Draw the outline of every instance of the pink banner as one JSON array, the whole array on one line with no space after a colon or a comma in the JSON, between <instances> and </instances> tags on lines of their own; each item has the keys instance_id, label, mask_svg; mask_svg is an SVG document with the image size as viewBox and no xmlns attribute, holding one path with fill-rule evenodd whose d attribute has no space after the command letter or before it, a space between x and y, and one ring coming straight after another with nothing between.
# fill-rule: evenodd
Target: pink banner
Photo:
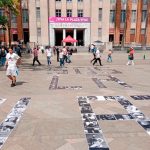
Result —
<instances>
[{"instance_id":1,"label":"pink banner","mask_svg":"<svg viewBox=\"0 0 150 150\"><path fill-rule=\"evenodd\" d=\"M90 23L91 21L90 17L50 17L49 20L50 23Z\"/></svg>"}]
</instances>

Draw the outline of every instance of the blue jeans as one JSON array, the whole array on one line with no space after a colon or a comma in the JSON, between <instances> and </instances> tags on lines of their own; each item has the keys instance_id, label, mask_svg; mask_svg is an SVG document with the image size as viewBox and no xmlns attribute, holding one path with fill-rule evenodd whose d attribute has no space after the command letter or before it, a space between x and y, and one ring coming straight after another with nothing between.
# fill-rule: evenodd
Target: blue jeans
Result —
<instances>
[{"instance_id":1,"label":"blue jeans","mask_svg":"<svg viewBox=\"0 0 150 150\"><path fill-rule=\"evenodd\" d=\"M64 66L64 59L62 58L60 58L60 65L61 67Z\"/></svg>"},{"instance_id":2,"label":"blue jeans","mask_svg":"<svg viewBox=\"0 0 150 150\"><path fill-rule=\"evenodd\" d=\"M51 63L50 57L51 58L52 57L48 56L47 57L47 62L49 66Z\"/></svg>"},{"instance_id":3,"label":"blue jeans","mask_svg":"<svg viewBox=\"0 0 150 150\"><path fill-rule=\"evenodd\" d=\"M107 60L108 62L112 62L112 58L109 54Z\"/></svg>"},{"instance_id":4,"label":"blue jeans","mask_svg":"<svg viewBox=\"0 0 150 150\"><path fill-rule=\"evenodd\" d=\"M4 66L6 61L6 57L1 57L1 65Z\"/></svg>"}]
</instances>

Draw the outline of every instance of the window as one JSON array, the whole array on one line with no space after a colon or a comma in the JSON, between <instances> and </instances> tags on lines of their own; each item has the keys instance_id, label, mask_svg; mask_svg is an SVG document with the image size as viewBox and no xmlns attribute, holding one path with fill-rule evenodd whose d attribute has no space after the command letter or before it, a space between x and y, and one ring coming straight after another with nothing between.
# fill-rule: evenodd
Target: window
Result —
<instances>
[{"instance_id":1,"label":"window","mask_svg":"<svg viewBox=\"0 0 150 150\"><path fill-rule=\"evenodd\" d=\"M67 12L67 17L72 17L72 10L68 9Z\"/></svg>"},{"instance_id":2,"label":"window","mask_svg":"<svg viewBox=\"0 0 150 150\"><path fill-rule=\"evenodd\" d=\"M110 10L110 23L114 23L115 21L115 10Z\"/></svg>"},{"instance_id":3,"label":"window","mask_svg":"<svg viewBox=\"0 0 150 150\"><path fill-rule=\"evenodd\" d=\"M132 3L137 3L137 0L132 0Z\"/></svg>"},{"instance_id":4,"label":"window","mask_svg":"<svg viewBox=\"0 0 150 150\"><path fill-rule=\"evenodd\" d=\"M83 0L78 0L78 2L83 2Z\"/></svg>"},{"instance_id":5,"label":"window","mask_svg":"<svg viewBox=\"0 0 150 150\"><path fill-rule=\"evenodd\" d=\"M83 10L78 10L77 15L78 13L78 17L83 17Z\"/></svg>"},{"instance_id":6,"label":"window","mask_svg":"<svg viewBox=\"0 0 150 150\"><path fill-rule=\"evenodd\" d=\"M147 10L142 10L142 16L141 21L144 22L146 21L147 14Z\"/></svg>"},{"instance_id":7,"label":"window","mask_svg":"<svg viewBox=\"0 0 150 150\"><path fill-rule=\"evenodd\" d=\"M55 13L56 17L61 17L61 10L60 9L56 9L56 15Z\"/></svg>"},{"instance_id":8,"label":"window","mask_svg":"<svg viewBox=\"0 0 150 150\"><path fill-rule=\"evenodd\" d=\"M145 29L141 29L141 34L145 34L146 29L145 31Z\"/></svg>"},{"instance_id":9,"label":"window","mask_svg":"<svg viewBox=\"0 0 150 150\"><path fill-rule=\"evenodd\" d=\"M4 10L2 9L0 9L0 16L3 16L4 14Z\"/></svg>"},{"instance_id":10,"label":"window","mask_svg":"<svg viewBox=\"0 0 150 150\"><path fill-rule=\"evenodd\" d=\"M4 30L2 29L0 29L0 35L4 34Z\"/></svg>"},{"instance_id":11,"label":"window","mask_svg":"<svg viewBox=\"0 0 150 150\"><path fill-rule=\"evenodd\" d=\"M13 14L11 14L11 23L17 23L17 16Z\"/></svg>"},{"instance_id":12,"label":"window","mask_svg":"<svg viewBox=\"0 0 150 150\"><path fill-rule=\"evenodd\" d=\"M102 21L102 8L99 8L99 15L98 18L99 16L99 21Z\"/></svg>"},{"instance_id":13,"label":"window","mask_svg":"<svg viewBox=\"0 0 150 150\"><path fill-rule=\"evenodd\" d=\"M124 4L126 4L127 0L122 0L120 1Z\"/></svg>"},{"instance_id":14,"label":"window","mask_svg":"<svg viewBox=\"0 0 150 150\"><path fill-rule=\"evenodd\" d=\"M67 2L72 2L72 0L67 0Z\"/></svg>"},{"instance_id":15,"label":"window","mask_svg":"<svg viewBox=\"0 0 150 150\"><path fill-rule=\"evenodd\" d=\"M98 37L101 37L102 35L102 28L98 28Z\"/></svg>"},{"instance_id":16,"label":"window","mask_svg":"<svg viewBox=\"0 0 150 150\"><path fill-rule=\"evenodd\" d=\"M116 3L116 0L110 0L110 3Z\"/></svg>"},{"instance_id":17,"label":"window","mask_svg":"<svg viewBox=\"0 0 150 150\"><path fill-rule=\"evenodd\" d=\"M135 34L135 29L130 29L130 34Z\"/></svg>"},{"instance_id":18,"label":"window","mask_svg":"<svg viewBox=\"0 0 150 150\"><path fill-rule=\"evenodd\" d=\"M37 28L37 36L40 37L41 35L41 28Z\"/></svg>"},{"instance_id":19,"label":"window","mask_svg":"<svg viewBox=\"0 0 150 150\"><path fill-rule=\"evenodd\" d=\"M56 2L60 2L62 0L56 0Z\"/></svg>"},{"instance_id":20,"label":"window","mask_svg":"<svg viewBox=\"0 0 150 150\"><path fill-rule=\"evenodd\" d=\"M40 19L40 7L36 7L36 16L38 22Z\"/></svg>"},{"instance_id":21,"label":"window","mask_svg":"<svg viewBox=\"0 0 150 150\"><path fill-rule=\"evenodd\" d=\"M121 10L121 23L124 23L125 21L126 15L126 11L125 10Z\"/></svg>"},{"instance_id":22,"label":"window","mask_svg":"<svg viewBox=\"0 0 150 150\"><path fill-rule=\"evenodd\" d=\"M136 22L136 10L132 10L132 13L131 22L134 23Z\"/></svg>"},{"instance_id":23,"label":"window","mask_svg":"<svg viewBox=\"0 0 150 150\"><path fill-rule=\"evenodd\" d=\"M29 18L28 17L28 10L27 9L23 9L22 11L23 17L23 23L28 23Z\"/></svg>"},{"instance_id":24,"label":"window","mask_svg":"<svg viewBox=\"0 0 150 150\"><path fill-rule=\"evenodd\" d=\"M147 4L147 0L143 0L143 5L146 5Z\"/></svg>"}]
</instances>

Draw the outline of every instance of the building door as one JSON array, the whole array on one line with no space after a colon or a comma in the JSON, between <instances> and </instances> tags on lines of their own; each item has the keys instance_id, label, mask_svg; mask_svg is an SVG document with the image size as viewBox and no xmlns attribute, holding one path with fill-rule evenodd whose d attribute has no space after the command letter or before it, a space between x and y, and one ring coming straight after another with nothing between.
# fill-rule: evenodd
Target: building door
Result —
<instances>
[{"instance_id":1,"label":"building door","mask_svg":"<svg viewBox=\"0 0 150 150\"><path fill-rule=\"evenodd\" d=\"M77 29L77 34L78 46L84 46L84 29Z\"/></svg>"},{"instance_id":2,"label":"building door","mask_svg":"<svg viewBox=\"0 0 150 150\"><path fill-rule=\"evenodd\" d=\"M110 34L109 37L109 42L114 42L114 34Z\"/></svg>"},{"instance_id":3,"label":"building door","mask_svg":"<svg viewBox=\"0 0 150 150\"><path fill-rule=\"evenodd\" d=\"M55 46L61 46L62 44L62 42L61 42L63 39L63 30L61 29L55 29Z\"/></svg>"},{"instance_id":4,"label":"building door","mask_svg":"<svg viewBox=\"0 0 150 150\"><path fill-rule=\"evenodd\" d=\"M24 32L24 43L27 44L25 43L29 42L29 32L25 31Z\"/></svg>"},{"instance_id":5,"label":"building door","mask_svg":"<svg viewBox=\"0 0 150 150\"><path fill-rule=\"evenodd\" d=\"M70 35L73 39L73 29L66 29L66 37ZM72 46L74 44L72 43L66 43L66 46Z\"/></svg>"},{"instance_id":6,"label":"building door","mask_svg":"<svg viewBox=\"0 0 150 150\"><path fill-rule=\"evenodd\" d=\"M11 40L15 41L18 41L18 34L12 34L12 38L14 39Z\"/></svg>"}]
</instances>

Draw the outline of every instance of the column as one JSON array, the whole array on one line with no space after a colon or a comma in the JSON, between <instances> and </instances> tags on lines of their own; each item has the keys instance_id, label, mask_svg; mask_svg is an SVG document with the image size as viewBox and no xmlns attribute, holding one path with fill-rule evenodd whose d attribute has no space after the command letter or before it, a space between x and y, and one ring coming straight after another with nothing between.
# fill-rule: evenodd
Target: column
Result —
<instances>
[{"instance_id":1,"label":"column","mask_svg":"<svg viewBox=\"0 0 150 150\"><path fill-rule=\"evenodd\" d=\"M66 29L63 29L63 39L67 38L66 37ZM66 45L63 41L63 46L65 46Z\"/></svg>"},{"instance_id":2,"label":"column","mask_svg":"<svg viewBox=\"0 0 150 150\"><path fill-rule=\"evenodd\" d=\"M121 0L117 0L116 3L116 12L115 17L116 15L115 24L115 32L114 39L115 37L114 42L115 44L119 44L120 40L120 28L121 16L120 18L121 14Z\"/></svg>"},{"instance_id":3,"label":"column","mask_svg":"<svg viewBox=\"0 0 150 150\"><path fill-rule=\"evenodd\" d=\"M147 14L146 29L146 36L145 34L146 38L145 36L146 40L146 45L149 46L150 44L150 1L148 1L147 10L148 11Z\"/></svg>"},{"instance_id":4,"label":"column","mask_svg":"<svg viewBox=\"0 0 150 150\"><path fill-rule=\"evenodd\" d=\"M74 39L77 39L77 29L74 29ZM76 42L75 41L74 46L76 46Z\"/></svg>"},{"instance_id":5,"label":"column","mask_svg":"<svg viewBox=\"0 0 150 150\"><path fill-rule=\"evenodd\" d=\"M138 0L138 2L137 6L138 4L137 9L137 17L136 28L135 41L136 43L140 43L141 29L141 25L142 11L142 1L140 0Z\"/></svg>"},{"instance_id":6,"label":"column","mask_svg":"<svg viewBox=\"0 0 150 150\"><path fill-rule=\"evenodd\" d=\"M126 20L125 25L126 23L125 28L125 35L124 33L125 37L125 43L128 44L130 43L130 35L131 23L132 9L132 0L128 0L127 3L127 4L126 8L127 6L126 11Z\"/></svg>"}]
</instances>

